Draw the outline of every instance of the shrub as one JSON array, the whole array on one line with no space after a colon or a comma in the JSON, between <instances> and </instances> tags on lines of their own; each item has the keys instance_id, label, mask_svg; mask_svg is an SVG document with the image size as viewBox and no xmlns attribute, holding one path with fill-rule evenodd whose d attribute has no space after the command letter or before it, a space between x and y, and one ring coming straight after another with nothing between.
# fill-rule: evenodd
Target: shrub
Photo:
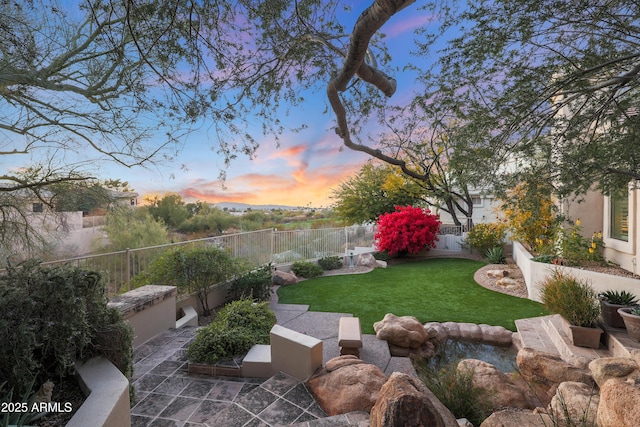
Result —
<instances>
[{"instance_id":1,"label":"shrub","mask_svg":"<svg viewBox=\"0 0 640 427\"><path fill-rule=\"evenodd\" d=\"M582 229L579 218L571 227L558 233L557 244L557 253L563 260L565 265L578 265L585 261L603 262L604 258L601 251L604 246L601 232L592 234L591 238L586 238L581 235Z\"/></svg>"},{"instance_id":2,"label":"shrub","mask_svg":"<svg viewBox=\"0 0 640 427\"><path fill-rule=\"evenodd\" d=\"M374 252L374 257L376 260L387 261L389 260L389 255L387 251L378 251Z\"/></svg>"},{"instance_id":3,"label":"shrub","mask_svg":"<svg viewBox=\"0 0 640 427\"><path fill-rule=\"evenodd\" d=\"M486 256L489 262L493 264L503 264L507 261L504 254L504 250L502 246L498 246L490 249L486 251Z\"/></svg>"},{"instance_id":4,"label":"shrub","mask_svg":"<svg viewBox=\"0 0 640 427\"><path fill-rule=\"evenodd\" d=\"M0 392L13 389L15 395L23 395L31 382L35 383L34 390L47 378L71 376L75 362L96 355L103 355L113 362L127 377L131 377L133 353L132 343L133 331L116 309L107 307L105 289L99 273L78 268L63 267L47 268L34 261L30 261L16 267L8 267L6 274L0 276L0 372L0 378L6 379L6 389Z\"/></svg>"},{"instance_id":5,"label":"shrub","mask_svg":"<svg viewBox=\"0 0 640 427\"><path fill-rule=\"evenodd\" d=\"M482 223L474 225L468 233L464 240L464 244L476 249L482 254L486 254L491 248L502 246L503 244L506 233L506 225L501 223Z\"/></svg>"},{"instance_id":6,"label":"shrub","mask_svg":"<svg viewBox=\"0 0 640 427\"><path fill-rule=\"evenodd\" d=\"M542 302L549 311L554 314L559 314L563 317L571 324L576 326L591 327L595 326L600 313L600 305L598 301L597 295L591 286L587 282L581 281L571 276L556 270L553 275L548 278L542 283L541 292Z\"/></svg>"},{"instance_id":7,"label":"shrub","mask_svg":"<svg viewBox=\"0 0 640 427\"><path fill-rule=\"evenodd\" d=\"M377 224L377 230L375 234L376 244L378 251L388 251L390 256L406 253L416 253L425 248L435 247L435 243L438 239L436 235L439 229L441 223L438 216L431 214L429 210L417 207L405 206L406 207L396 206L396 211L391 213L380 215Z\"/></svg>"},{"instance_id":8,"label":"shrub","mask_svg":"<svg viewBox=\"0 0 640 427\"><path fill-rule=\"evenodd\" d=\"M157 258L140 274L131 280L135 287L148 284L177 286L184 293L196 292L205 316L209 315L211 311L208 302L209 289L215 285L221 285L245 268L243 262L226 251L215 247L202 248L182 247L161 255Z\"/></svg>"},{"instance_id":9,"label":"shrub","mask_svg":"<svg viewBox=\"0 0 640 427\"><path fill-rule=\"evenodd\" d=\"M323 269L317 264L313 262L307 261L295 261L292 266L292 270L296 276L307 278L311 278L319 276L323 274Z\"/></svg>"},{"instance_id":10,"label":"shrub","mask_svg":"<svg viewBox=\"0 0 640 427\"><path fill-rule=\"evenodd\" d=\"M231 281L228 290L228 300L237 300L249 298L258 301L264 301L269 300L272 292L272 268L271 264L267 264L247 273L241 275Z\"/></svg>"},{"instance_id":11,"label":"shrub","mask_svg":"<svg viewBox=\"0 0 640 427\"><path fill-rule=\"evenodd\" d=\"M323 270L332 270L339 269L343 267L343 258L338 256L328 256L318 260L318 263Z\"/></svg>"},{"instance_id":12,"label":"shrub","mask_svg":"<svg viewBox=\"0 0 640 427\"><path fill-rule=\"evenodd\" d=\"M256 303L249 299L244 299L229 303L221 309L216 318L210 325L200 329L196 337L189 346L187 352L189 359L195 362L206 363L214 363L221 359L237 356L248 352L254 344L269 344L269 334L276 321L275 315L269 307L268 302Z\"/></svg>"}]
</instances>

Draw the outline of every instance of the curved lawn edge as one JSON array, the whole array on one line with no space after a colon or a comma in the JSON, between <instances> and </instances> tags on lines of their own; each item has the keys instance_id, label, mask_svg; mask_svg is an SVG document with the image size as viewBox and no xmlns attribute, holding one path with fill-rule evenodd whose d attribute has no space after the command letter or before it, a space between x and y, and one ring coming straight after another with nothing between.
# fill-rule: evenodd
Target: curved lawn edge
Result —
<instances>
[{"instance_id":1,"label":"curved lawn edge","mask_svg":"<svg viewBox=\"0 0 640 427\"><path fill-rule=\"evenodd\" d=\"M279 302L285 304L308 304L310 311L351 313L360 318L363 333L373 334L373 323L382 319L387 312L400 316L415 316L422 322L454 322L484 324L502 326L512 331L516 330L514 320L522 318L536 317L548 314L541 303L508 295L482 287L474 279L474 273L487 263L474 260L459 258L434 258L393 265L385 269L376 269L368 273L353 275L327 276L306 280L297 284L278 288Z\"/></svg>"}]
</instances>

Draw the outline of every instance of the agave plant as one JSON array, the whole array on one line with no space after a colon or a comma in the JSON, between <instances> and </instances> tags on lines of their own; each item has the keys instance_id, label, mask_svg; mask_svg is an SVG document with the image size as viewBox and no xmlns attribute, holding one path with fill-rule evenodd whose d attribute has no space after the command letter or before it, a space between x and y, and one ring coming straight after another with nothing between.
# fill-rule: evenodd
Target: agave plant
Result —
<instances>
[{"instance_id":1,"label":"agave plant","mask_svg":"<svg viewBox=\"0 0 640 427\"><path fill-rule=\"evenodd\" d=\"M486 251L486 256L488 260L491 264L502 264L506 263L506 259L505 257L503 248L499 246L490 249Z\"/></svg>"},{"instance_id":2,"label":"agave plant","mask_svg":"<svg viewBox=\"0 0 640 427\"><path fill-rule=\"evenodd\" d=\"M598 294L599 298L611 304L617 305L632 306L638 305L637 297L633 294L627 291L620 291L608 290Z\"/></svg>"}]
</instances>

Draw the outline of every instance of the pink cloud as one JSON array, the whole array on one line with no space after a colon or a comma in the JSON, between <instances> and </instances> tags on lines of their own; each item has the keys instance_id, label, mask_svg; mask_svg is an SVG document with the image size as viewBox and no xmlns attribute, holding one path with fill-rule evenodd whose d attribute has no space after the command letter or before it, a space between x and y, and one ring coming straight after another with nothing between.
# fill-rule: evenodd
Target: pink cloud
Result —
<instances>
[{"instance_id":1,"label":"pink cloud","mask_svg":"<svg viewBox=\"0 0 640 427\"><path fill-rule=\"evenodd\" d=\"M383 32L390 38L396 37L421 26L429 23L435 20L435 16L431 15L423 14L425 15L419 14L406 18L406 17L388 26L383 28Z\"/></svg>"}]
</instances>

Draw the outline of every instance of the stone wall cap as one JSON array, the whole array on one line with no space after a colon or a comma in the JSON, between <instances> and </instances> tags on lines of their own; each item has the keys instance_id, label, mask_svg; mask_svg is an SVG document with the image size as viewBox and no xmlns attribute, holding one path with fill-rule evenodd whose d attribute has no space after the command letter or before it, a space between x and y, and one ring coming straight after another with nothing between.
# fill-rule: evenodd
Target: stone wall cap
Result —
<instances>
[{"instance_id":1,"label":"stone wall cap","mask_svg":"<svg viewBox=\"0 0 640 427\"><path fill-rule=\"evenodd\" d=\"M177 296L177 288L174 286L150 285L146 285L127 292L123 294L112 297L107 306L116 308L120 311L125 319L156 304L173 297Z\"/></svg>"}]
</instances>

